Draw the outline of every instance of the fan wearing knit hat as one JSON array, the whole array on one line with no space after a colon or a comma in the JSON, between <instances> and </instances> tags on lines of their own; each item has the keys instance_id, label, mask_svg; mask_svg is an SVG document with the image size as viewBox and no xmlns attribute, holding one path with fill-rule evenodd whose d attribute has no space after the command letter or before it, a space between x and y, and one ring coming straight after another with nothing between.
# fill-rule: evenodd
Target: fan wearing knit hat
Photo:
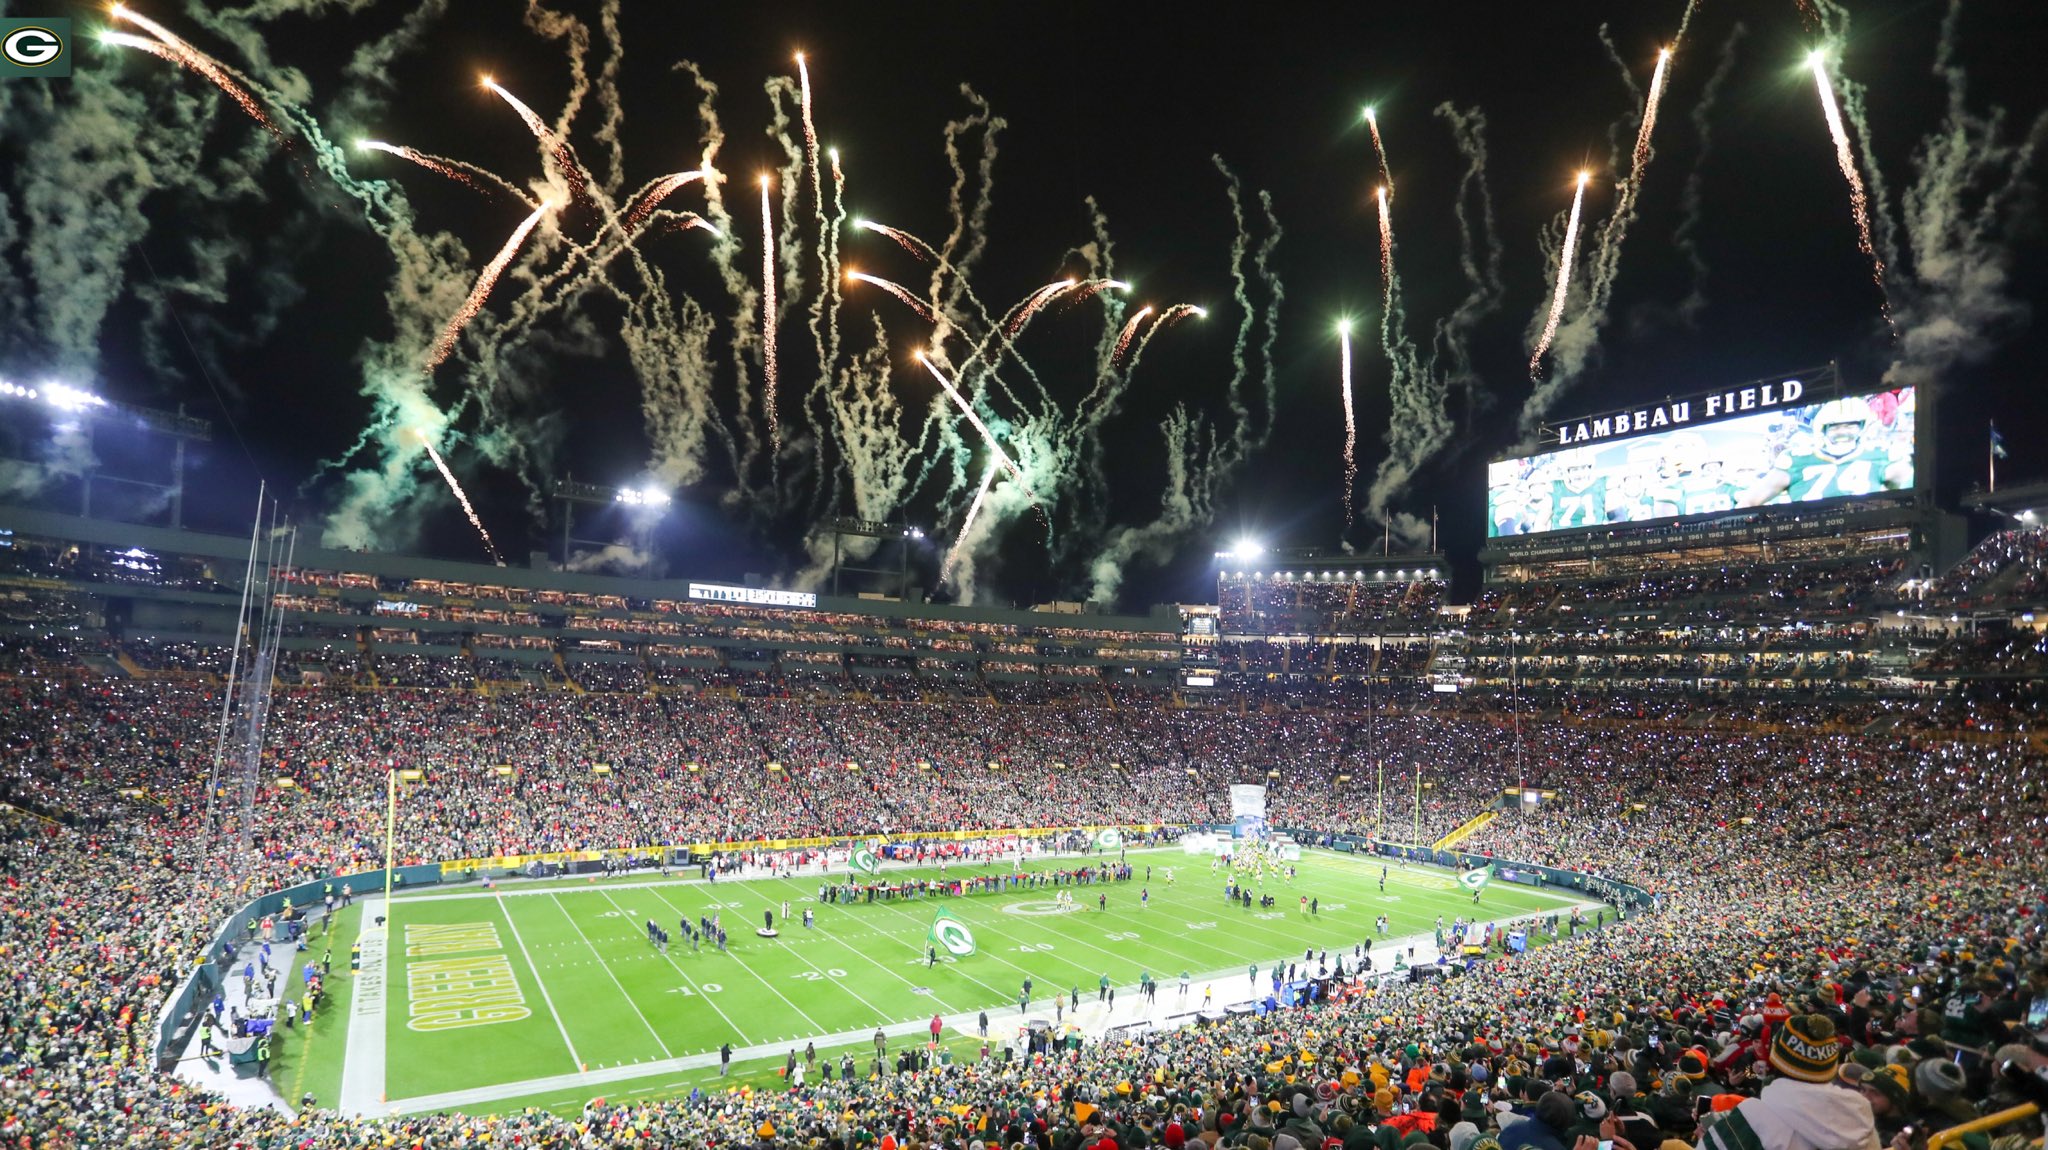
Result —
<instances>
[{"instance_id":1,"label":"fan wearing knit hat","mask_svg":"<svg viewBox=\"0 0 2048 1150\"><path fill-rule=\"evenodd\" d=\"M1777 1075L1758 1097L1744 1100L1714 1123L1700 1143L1701 1150L1880 1150L1871 1103L1860 1093L1834 1084L1843 1046L1830 1019L1821 1015L1794 1015L1773 1029L1769 1065Z\"/></svg>"}]
</instances>

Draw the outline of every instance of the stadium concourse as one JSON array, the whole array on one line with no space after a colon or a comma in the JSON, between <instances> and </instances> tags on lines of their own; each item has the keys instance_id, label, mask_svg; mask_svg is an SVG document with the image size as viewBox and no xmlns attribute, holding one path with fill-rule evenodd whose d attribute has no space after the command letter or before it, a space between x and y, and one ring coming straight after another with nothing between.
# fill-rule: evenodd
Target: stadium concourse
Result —
<instances>
[{"instance_id":1,"label":"stadium concourse","mask_svg":"<svg viewBox=\"0 0 2048 1150\"><path fill-rule=\"evenodd\" d=\"M1468 690L1441 695L1422 673L1386 674L1378 684L1254 673L1255 649L1209 694L1111 684L903 691L890 699L728 665L691 691L654 690L644 663L618 681L479 690L475 654L365 655L363 672L282 679L272 702L259 786L246 809L250 850L231 872L202 862L224 649L126 634L117 623L17 627L0 646L0 746L5 746L4 889L0 889L0 1138L17 1147L706 1146L1177 1148L1194 1141L1270 1150L1506 1149L1924 1150L1940 1131L1999 1114L1963 1144L1993 1150L2036 1143L2048 1086L2048 788L2036 722L2038 646L2016 629L1991 637L1932 625L1952 605L2018 604L2037 580L2044 551L2028 533L1994 539L1953 572L1912 591L1917 632L1876 636L1872 620L1902 596L1892 571L1804 586L1768 569L1520 588L1492 594L1459 628ZM236 1078L231 1097L157 1065L158 1036L180 986L228 917L256 893L381 867L390 771L422 773L396 817L400 863L802 837L1091 826L1228 824L1231 784L1264 784L1270 823L1370 850L1464 834L1457 851L1570 872L1590 892L1644 891L1652 905L1517 953L1493 944L1435 980L1332 979L1320 1001L1195 1025L1121 1029L1019 1058L977 1052L798 1085L761 1066L739 1087L609 1099L601 1087L514 1107L370 1117ZM1800 688L1707 686L1690 668L1795 651L1802 667L1850 631L1862 657L1928 666L1917 686L1886 691L1855 668ZM1634 600L1715 621L1712 629L1587 627L1603 606ZM340 952L327 965L315 1026L334 1028L361 975ZM16 619L72 609L43 583L21 589ZM1552 666L1509 687L1491 667L1532 653ZM1317 919L1284 914L1261 928L1312 941ZM600 878L593 889L623 891L646 878ZM320 955L285 951L286 976ZM1514 607L1512 636L1485 619ZM1394 912L1393 936L1426 930Z\"/></svg>"}]
</instances>

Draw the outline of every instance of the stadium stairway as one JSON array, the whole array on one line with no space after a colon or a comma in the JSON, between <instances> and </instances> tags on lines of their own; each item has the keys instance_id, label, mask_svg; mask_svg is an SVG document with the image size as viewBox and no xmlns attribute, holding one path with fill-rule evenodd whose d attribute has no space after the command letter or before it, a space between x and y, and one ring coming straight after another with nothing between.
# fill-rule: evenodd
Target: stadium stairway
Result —
<instances>
[{"instance_id":1,"label":"stadium stairway","mask_svg":"<svg viewBox=\"0 0 2048 1150\"><path fill-rule=\"evenodd\" d=\"M1431 849L1438 850L1445 850L1469 837L1498 817L1498 811L1488 810L1465 822L1434 843Z\"/></svg>"}]
</instances>

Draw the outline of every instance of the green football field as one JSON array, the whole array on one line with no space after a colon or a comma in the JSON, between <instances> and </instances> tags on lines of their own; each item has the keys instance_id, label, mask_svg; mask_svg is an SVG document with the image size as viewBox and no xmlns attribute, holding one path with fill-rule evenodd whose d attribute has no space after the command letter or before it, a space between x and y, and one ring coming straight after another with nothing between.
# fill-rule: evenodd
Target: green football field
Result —
<instances>
[{"instance_id":1,"label":"green football field","mask_svg":"<svg viewBox=\"0 0 2048 1150\"><path fill-rule=\"evenodd\" d=\"M1254 997L1247 967L1259 965L1258 994L1266 993L1273 964L1300 961L1306 948L1350 956L1364 942L1381 970L1415 939L1427 959L1436 917L1493 920L1569 907L1579 900L1500 882L1487 887L1477 909L1447 871L1393 868L1381 893L1379 861L1306 851L1292 883L1269 875L1263 889L1279 901L1269 911L1227 903L1208 859L1174 850L1131 851L1133 882L1071 887L1076 908L1057 907L1054 888L860 905L817 904L818 877L704 883L679 879L573 880L404 896L393 907L386 932L366 934L364 971L334 979L351 985L306 1058L321 1103L365 1113L502 1112L532 1105L570 1111L592 1096L636 1099L717 1088L721 1043L735 1047L732 1082L773 1082L788 1051L815 1042L821 1057L850 1052L864 1076L874 1056L873 1031L887 1028L890 1053L928 1040L932 1014L945 1016L945 1042L958 1058L979 1056L978 1014L987 1011L994 1043L1012 1040L1025 1019L1055 1020L1054 994L1081 999L1064 1017L1090 1030L1136 1022L1165 1023L1201 1007L1206 992L1217 1010ZM928 965L924 946L940 905L971 929L977 953ZM676 924L716 912L730 935L727 953L689 947ZM646 940L650 917L672 933L666 954ZM757 938L764 908L776 910L780 938ZM1163 984L1151 1005L1136 990L1142 972ZM1026 977L1034 983L1031 1007L1020 1013L1017 996ZM1116 988L1114 1005L1097 1000L1105 974ZM1008 872L1004 867L950 869L950 876ZM1043 860L1027 870L1078 865L1074 860ZM1303 894L1320 901L1314 916L1298 909ZM1374 919L1390 915L1390 936L1377 936ZM884 878L937 872L890 868ZM1185 999L1178 988L1183 970L1194 976ZM805 907L818 915L814 929L800 923Z\"/></svg>"}]
</instances>

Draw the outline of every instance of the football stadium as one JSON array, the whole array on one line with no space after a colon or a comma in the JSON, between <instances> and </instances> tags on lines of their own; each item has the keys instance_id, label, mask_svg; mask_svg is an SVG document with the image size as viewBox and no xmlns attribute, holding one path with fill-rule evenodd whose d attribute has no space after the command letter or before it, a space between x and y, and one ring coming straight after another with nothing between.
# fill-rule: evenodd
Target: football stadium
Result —
<instances>
[{"instance_id":1,"label":"football stadium","mask_svg":"<svg viewBox=\"0 0 2048 1150\"><path fill-rule=\"evenodd\" d=\"M1681 0L1587 12L1378 6L1351 23L1287 5L1240 20L1118 8L709 10L620 1L187 3L0 14L0 1147L147 1150L2041 1150L2048 1077L2048 399L2017 383L2048 369L2037 188L2048 116L2026 44L2048 31L2031 9L1818 0L1745 10Z\"/></svg>"}]
</instances>

